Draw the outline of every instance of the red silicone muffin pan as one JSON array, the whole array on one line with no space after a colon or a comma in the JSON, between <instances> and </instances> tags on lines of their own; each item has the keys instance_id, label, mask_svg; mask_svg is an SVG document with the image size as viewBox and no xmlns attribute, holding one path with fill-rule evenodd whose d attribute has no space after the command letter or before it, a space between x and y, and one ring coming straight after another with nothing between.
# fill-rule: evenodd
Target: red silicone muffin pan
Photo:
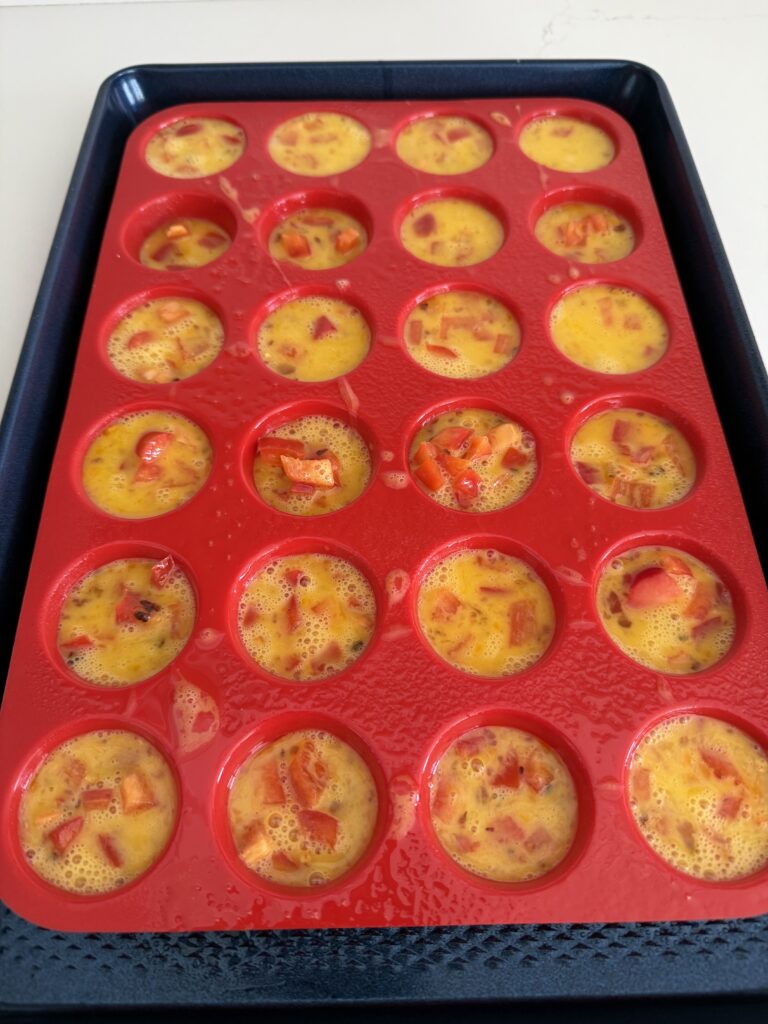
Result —
<instances>
[{"instance_id":1,"label":"red silicone muffin pan","mask_svg":"<svg viewBox=\"0 0 768 1024\"><path fill-rule=\"evenodd\" d=\"M678 873L653 854L631 820L625 793L625 767L634 743L651 724L684 711L709 713L734 721L763 743L768 733L768 692L763 685L768 602L748 523L637 140L625 121L605 107L570 99L505 101L329 103L310 107L351 114L370 129L374 147L361 165L333 178L306 178L281 170L268 155L267 138L278 122L311 109L300 103L199 104L164 111L138 127L127 145L104 238L34 554L0 721L3 838L0 842L0 895L16 912L40 925L66 930L138 931L692 919L755 915L768 911L768 870L734 883L706 883ZM64 738L105 726L135 731L156 743L179 779L178 825L162 858L135 883L102 897L81 897L56 890L30 870L17 837L20 793L43 757ZM368 852L349 874L326 889L293 891L268 885L238 862L227 827L226 798L232 774L259 742L296 728L317 726L337 733L365 757L378 787L380 817ZM437 757L460 731L485 723L520 725L551 743L572 771L579 796L579 827L571 853L555 871L524 886L492 884L460 870L438 846L429 821L428 777ZM371 580L378 603L374 638L366 654L339 675L311 685L276 680L245 659L235 628L238 594L249 569L272 552L344 552ZM55 651L56 621L65 589L85 572L118 556L169 554L186 570L198 597L192 638L171 666L143 683L117 690L95 688L69 674ZM558 624L550 650L531 669L502 681L469 676L438 659L422 640L415 611L418 583L437 553L477 544L520 555L536 567L551 591ZM738 636L721 662L694 676L665 676L629 661L608 639L597 618L594 591L600 568L618 550L661 541L699 556L720 574L734 596ZM121 411L156 407L176 409L202 427L213 445L213 467L205 486L185 505L156 519L115 519L90 504L79 480L83 451L97 427ZM540 460L537 479L518 504L483 516L439 507L418 488L407 470L410 439L431 410L478 405L501 409L533 431ZM578 479L568 460L570 437L589 412L615 401L661 413L681 427L695 450L699 476L688 498L662 511L629 510L599 499ZM250 477L250 459L263 424L322 407L358 428L371 447L373 476L361 498L339 512L313 519L283 515L259 500ZM421 294L445 285L481 285L516 311L522 331L520 352L502 371L471 382L434 376L407 356L400 335L403 318ZM590 279L627 285L650 297L670 326L669 350L652 368L624 376L608 376L580 368L561 355L548 336L548 310L565 290ZM295 288L354 297L371 325L373 339L368 357L345 378L311 385L282 378L261 364L253 333L270 298ZM222 316L225 347L208 369L178 384L144 385L119 376L106 358L106 339L120 315L147 297L177 293L199 298ZM506 239L495 257L460 271L427 265L403 250L396 227L414 196L433 190L482 196L503 215ZM273 260L265 247L276 203L291 197L311 203L314 196L359 212L371 235L365 253L337 270L313 272ZM629 212L639 243L626 259L596 267L570 263L541 247L532 231L536 213L562 188ZM158 128L188 114L226 117L243 128L247 144L242 158L222 174L183 182L155 174L144 160L144 147ZM484 167L449 179L416 171L397 159L396 132L412 117L433 112L469 114L490 132L495 151ZM545 170L521 153L517 137L527 119L551 111L597 123L612 136L617 152L609 166L584 175ZM200 269L157 272L137 262L138 244L163 218L186 214L208 217L234 236L227 254ZM183 752L174 722L173 695L180 678L200 688L218 707L218 730L196 751Z\"/></svg>"}]
</instances>

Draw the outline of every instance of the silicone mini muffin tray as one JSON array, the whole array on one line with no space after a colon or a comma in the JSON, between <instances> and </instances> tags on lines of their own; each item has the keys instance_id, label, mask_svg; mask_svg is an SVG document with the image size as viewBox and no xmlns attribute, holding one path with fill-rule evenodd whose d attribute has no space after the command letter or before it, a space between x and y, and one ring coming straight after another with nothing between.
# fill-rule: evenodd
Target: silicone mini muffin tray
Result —
<instances>
[{"instance_id":1,"label":"silicone mini muffin tray","mask_svg":"<svg viewBox=\"0 0 768 1024\"><path fill-rule=\"evenodd\" d=\"M767 649L759 625L767 610L765 590L738 488L637 142L629 125L609 108L573 99L498 99L403 102L196 103L158 113L140 125L127 144L101 251L30 573L0 724L3 774L2 898L22 916L52 928L117 931L686 919L758 915L768 909L767 872L730 885L697 882L666 867L645 847L630 818L624 794L624 767L633 743L653 721L685 711L700 711L732 719L765 744L768 704L756 682ZM20 791L45 753L66 737L103 726L131 729L153 740L178 772L181 806L178 828L162 860L137 883L104 897L80 898L52 890L28 869L15 835ZM315 724L351 740L369 762L379 789L379 824L367 856L333 888L309 892L275 891L242 868L229 841L224 804L230 775L261 739ZM553 874L525 887L491 885L458 870L438 848L428 821L427 777L437 755L459 731L484 722L519 724L547 738L571 767L580 796L579 828L571 856ZM275 681L248 663L239 649L234 621L240 584L253 564L281 550L347 553L372 582L379 606L374 640L365 656L339 676L313 685ZM145 683L119 691L90 688L67 672L55 651L55 625L63 591L83 572L113 557L172 553L196 588L199 609L192 639L171 667ZM552 594L557 616L556 638L546 656L526 673L499 682L473 678L440 663L422 643L414 609L419 580L437 553L469 545L492 546L522 556L537 568ZM640 543L670 543L715 567L734 595L738 624L735 646L718 666L693 676L662 677L629 661L611 645L598 623L592 592L599 569L612 554ZM213 470L203 490L185 506L157 519L128 522L107 517L85 499L79 479L83 449L99 425L123 411L156 407L179 410L204 428L214 446ZM478 405L499 408L531 429L540 453L537 482L516 506L482 516L439 508L409 478L406 450L418 425L437 410ZM682 428L698 457L698 481L687 500L661 512L620 509L594 497L568 465L569 438L588 413L615 400L660 412ZM316 410L322 404L370 439L375 478L357 503L316 521L280 515L260 502L249 479L249 460L259 433L288 414ZM479 381L452 381L429 374L407 357L398 331L405 312L433 286L474 284L489 288L516 312L523 332L520 353L503 371ZM613 378L580 369L560 355L547 336L547 311L562 292L590 280L621 283L650 297L671 328L668 352L655 366L639 374ZM253 344L254 324L273 295L318 286L361 303L374 333L368 358L342 381L303 385L280 378L262 366ZM225 348L209 369L182 383L149 387L124 380L105 360L106 337L120 314L148 296L180 292L202 299L219 312L225 325ZM372 234L366 253L339 271L312 273L272 261L263 245L273 203L285 197L330 191L362 203ZM502 211L506 243L492 260L458 272L418 263L397 242L397 220L414 196L434 189L475 196ZM548 196L576 188L628 208L640 242L629 258L597 268L569 264L541 248L531 232L534 212ZM376 144L365 162L328 183L299 178L277 169L265 149L273 125L308 108L351 113L369 127ZM243 127L248 141L244 157L221 176L180 183L158 176L143 163L143 149L153 130L187 113L224 115ZM494 136L495 154L483 168L447 182L401 165L391 144L404 120L437 110L471 115ZM541 169L519 152L517 134L528 118L544 112L563 112L601 124L617 144L616 158L607 168L578 177ZM181 212L203 210L236 236L226 256L199 270L159 274L137 263L135 239L154 228L159 211ZM195 754L182 754L172 720L172 681L188 678L217 702L221 725L213 742ZM410 581L406 595L392 587L393 574Z\"/></svg>"}]
</instances>

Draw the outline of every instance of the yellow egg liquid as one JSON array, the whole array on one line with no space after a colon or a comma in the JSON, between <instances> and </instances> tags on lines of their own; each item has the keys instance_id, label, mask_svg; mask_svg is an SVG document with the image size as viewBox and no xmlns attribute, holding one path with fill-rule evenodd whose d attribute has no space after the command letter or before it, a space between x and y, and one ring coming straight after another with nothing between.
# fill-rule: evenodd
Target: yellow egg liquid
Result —
<instances>
[{"instance_id":1,"label":"yellow egg liquid","mask_svg":"<svg viewBox=\"0 0 768 1024\"><path fill-rule=\"evenodd\" d=\"M224 336L222 324L213 311L199 301L181 297L166 297L148 301L125 316L111 333L107 350L109 360L117 371L127 378L145 383L162 384L189 378L206 368L216 357L222 348Z\"/></svg>"},{"instance_id":2,"label":"yellow egg liquid","mask_svg":"<svg viewBox=\"0 0 768 1024\"><path fill-rule=\"evenodd\" d=\"M547 650L554 634L555 620L554 606L547 588L531 567L522 561L495 550L465 550L451 554L432 568L423 581L418 594L418 619L425 638L438 655L454 667L468 673L495 678L513 675L533 665Z\"/></svg>"},{"instance_id":3,"label":"yellow egg liquid","mask_svg":"<svg viewBox=\"0 0 768 1024\"><path fill-rule=\"evenodd\" d=\"M321 296L309 296L288 301L270 313L259 328L257 340L259 354L263 362L273 371L294 380L309 382L330 380L351 372L364 360L370 349L371 331L360 311L343 300Z\"/></svg>"},{"instance_id":4,"label":"yellow egg liquid","mask_svg":"<svg viewBox=\"0 0 768 1024\"><path fill-rule=\"evenodd\" d=\"M520 133L519 144L523 153L533 161L554 170L575 173L594 171L606 166L612 161L615 155L615 147L609 136L598 127L574 118L561 116L545 116L530 121Z\"/></svg>"},{"instance_id":5,"label":"yellow egg liquid","mask_svg":"<svg viewBox=\"0 0 768 1024\"><path fill-rule=\"evenodd\" d=\"M531 486L538 470L534 437L518 424L495 412L484 409L451 410L440 415L419 430L412 441L409 454L409 465L419 487L435 501L445 507L479 513L491 512L508 506L520 500ZM426 485L420 475L419 469L423 442L435 449L434 459L440 469L442 482L438 490ZM465 468L476 475L476 495L463 496L459 482ZM473 433L457 447L447 447L451 437L442 433L453 428L463 428ZM470 457L473 435L488 439L489 453ZM513 462L508 454L512 448ZM459 470L454 477L453 469Z\"/></svg>"},{"instance_id":6,"label":"yellow egg liquid","mask_svg":"<svg viewBox=\"0 0 768 1024\"><path fill-rule=\"evenodd\" d=\"M241 639L249 655L264 669L276 675L297 681L315 681L337 674L357 660L368 645L375 625L375 601L372 589L362 574L346 560L333 556L317 554L303 554L276 559L261 569L245 588L238 610L238 626Z\"/></svg>"},{"instance_id":7,"label":"yellow egg liquid","mask_svg":"<svg viewBox=\"0 0 768 1024\"><path fill-rule=\"evenodd\" d=\"M645 298L628 289L610 285L594 284L580 287L569 292L558 301L551 314L550 331L554 345L571 361L587 369L607 374L624 374L642 371L656 363L665 353L668 342L668 329L663 317Z\"/></svg>"},{"instance_id":8,"label":"yellow egg liquid","mask_svg":"<svg viewBox=\"0 0 768 1024\"><path fill-rule=\"evenodd\" d=\"M419 259L431 264L448 267L470 266L491 258L501 247L504 241L504 230L498 219L485 208L474 202L462 199L446 198L426 201L406 214L400 226L400 238L405 249Z\"/></svg>"},{"instance_id":9,"label":"yellow egg liquid","mask_svg":"<svg viewBox=\"0 0 768 1024\"><path fill-rule=\"evenodd\" d=\"M233 123L221 119L200 117L188 117L175 122L156 133L149 142L145 151L145 159L152 169L165 176L180 179L195 179L218 173L227 169L241 157L245 148L245 136L243 131Z\"/></svg>"},{"instance_id":10,"label":"yellow egg liquid","mask_svg":"<svg viewBox=\"0 0 768 1024\"><path fill-rule=\"evenodd\" d=\"M147 679L163 669L180 653L190 636L195 616L195 598L188 580L181 571L150 559L125 559L109 563L85 576L69 593L62 607L57 632L57 645L67 667L84 680L105 687L125 686Z\"/></svg>"},{"instance_id":11,"label":"yellow egg liquid","mask_svg":"<svg viewBox=\"0 0 768 1024\"><path fill-rule=\"evenodd\" d=\"M628 794L632 813L642 835L655 852L674 868L696 878L714 882L730 881L752 875L768 863L768 756L750 737L734 726L714 718L692 715L664 721L646 734L635 749L628 774Z\"/></svg>"},{"instance_id":12,"label":"yellow egg liquid","mask_svg":"<svg viewBox=\"0 0 768 1024\"><path fill-rule=\"evenodd\" d=\"M272 507L292 515L305 516L323 515L342 509L360 496L368 484L371 474L371 458L366 444L357 432L341 421L320 415L311 415L294 420L270 432L266 438L284 438L304 443L307 459L323 459L332 454L338 462L338 483L331 487L295 488L280 462L268 461L257 453L253 468L254 485L261 498Z\"/></svg>"},{"instance_id":13,"label":"yellow egg liquid","mask_svg":"<svg viewBox=\"0 0 768 1024\"><path fill-rule=\"evenodd\" d=\"M577 797L571 776L559 756L541 740L516 728L494 726L475 729L457 739L439 760L430 781L430 811L432 824L442 848L461 868L477 876L499 882L514 883L530 881L548 873L566 856L575 836L578 813Z\"/></svg>"},{"instance_id":14,"label":"yellow egg liquid","mask_svg":"<svg viewBox=\"0 0 768 1024\"><path fill-rule=\"evenodd\" d=\"M461 379L479 378L500 370L514 358L520 347L520 328L514 316L500 301L481 293L469 291L452 291L434 295L418 304L408 316L403 329L403 339L408 354L424 368L440 376Z\"/></svg>"},{"instance_id":15,"label":"yellow egg liquid","mask_svg":"<svg viewBox=\"0 0 768 1024\"><path fill-rule=\"evenodd\" d=\"M139 254L140 262L150 268L161 270L196 268L206 265L224 254L232 244L232 240L227 232L213 221L195 217L180 217L165 222L149 234L142 244Z\"/></svg>"},{"instance_id":16,"label":"yellow egg liquid","mask_svg":"<svg viewBox=\"0 0 768 1024\"><path fill-rule=\"evenodd\" d=\"M83 486L90 500L103 511L122 518L135 519L147 518L168 512L187 502L205 483L211 468L211 449L207 438L200 428L181 415L161 410L131 413L112 422L96 437L87 450L82 467Z\"/></svg>"},{"instance_id":17,"label":"yellow egg liquid","mask_svg":"<svg viewBox=\"0 0 768 1024\"><path fill-rule=\"evenodd\" d=\"M574 435L570 451L571 462L585 484L602 497L624 507L639 509L656 509L668 507L683 499L690 491L696 479L696 463L692 450L680 431L666 420L641 410L619 409L599 413L587 420Z\"/></svg>"},{"instance_id":18,"label":"yellow egg liquid","mask_svg":"<svg viewBox=\"0 0 768 1024\"><path fill-rule=\"evenodd\" d=\"M405 126L398 134L395 147L398 157L411 167L431 174L454 175L471 172L484 165L493 154L493 141L488 132L473 120L457 116L436 116L415 120Z\"/></svg>"},{"instance_id":19,"label":"yellow egg liquid","mask_svg":"<svg viewBox=\"0 0 768 1024\"><path fill-rule=\"evenodd\" d=\"M647 668L667 674L683 675L701 671L719 662L732 646L735 633L735 616L730 595L716 574L706 565L691 555L676 549L658 546L635 548L612 560L601 575L596 596L598 611L603 625L611 640L628 656Z\"/></svg>"},{"instance_id":20,"label":"yellow egg liquid","mask_svg":"<svg viewBox=\"0 0 768 1024\"><path fill-rule=\"evenodd\" d=\"M229 824L240 859L251 870L270 882L297 887L321 887L344 875L361 859L373 836L378 808L376 787L368 767L356 751L335 736L319 730L304 730L291 733L257 751L240 769L231 788L228 807Z\"/></svg>"},{"instance_id":21,"label":"yellow egg liquid","mask_svg":"<svg viewBox=\"0 0 768 1024\"><path fill-rule=\"evenodd\" d=\"M90 895L110 892L136 879L158 860L168 843L175 823L178 801L174 777L164 758L147 740L127 731L103 731L86 733L58 746L45 760L22 795L19 814L19 839L27 861L34 871L52 885L69 892Z\"/></svg>"},{"instance_id":22,"label":"yellow egg liquid","mask_svg":"<svg viewBox=\"0 0 768 1024\"><path fill-rule=\"evenodd\" d=\"M269 252L276 261L289 262L308 270L321 270L339 267L358 257L367 247L368 241L366 229L355 218L337 209L320 208L299 210L282 221L271 232L268 244Z\"/></svg>"},{"instance_id":23,"label":"yellow egg liquid","mask_svg":"<svg viewBox=\"0 0 768 1024\"><path fill-rule=\"evenodd\" d=\"M536 223L534 231L536 237L543 246L557 255L576 262L592 264L615 262L628 256L635 247L634 231L628 221L610 208L592 203L574 202L553 206L540 216Z\"/></svg>"},{"instance_id":24,"label":"yellow egg liquid","mask_svg":"<svg viewBox=\"0 0 768 1024\"><path fill-rule=\"evenodd\" d=\"M296 174L317 177L334 175L347 171L361 163L367 156L371 147L370 133L360 122L346 115L326 112L312 112L289 119L278 126L269 137L268 150L273 160L281 167Z\"/></svg>"}]
</instances>

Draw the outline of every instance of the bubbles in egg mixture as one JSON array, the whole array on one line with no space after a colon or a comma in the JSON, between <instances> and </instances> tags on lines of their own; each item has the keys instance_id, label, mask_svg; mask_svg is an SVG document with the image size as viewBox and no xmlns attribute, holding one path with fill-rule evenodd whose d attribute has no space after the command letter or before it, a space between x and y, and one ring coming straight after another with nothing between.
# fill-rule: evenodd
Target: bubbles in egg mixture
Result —
<instances>
[{"instance_id":1,"label":"bubbles in egg mixture","mask_svg":"<svg viewBox=\"0 0 768 1024\"><path fill-rule=\"evenodd\" d=\"M228 807L229 824L239 856L246 866L269 881L291 886L312 887L325 885L346 873L360 859L371 841L379 808L376 787L368 767L357 752L336 737L322 730L303 730L289 734L257 751L239 770L230 791Z\"/></svg>"},{"instance_id":2,"label":"bubbles in egg mixture","mask_svg":"<svg viewBox=\"0 0 768 1024\"><path fill-rule=\"evenodd\" d=\"M425 576L418 593L417 605L419 622L425 639L440 657L456 668L468 673L490 677L501 677L516 674L535 664L548 648L554 635L555 615L552 599L545 585L531 567L521 560L494 550L487 551L471 549L455 552L442 560Z\"/></svg>"},{"instance_id":3,"label":"bubbles in egg mixture","mask_svg":"<svg viewBox=\"0 0 768 1024\"><path fill-rule=\"evenodd\" d=\"M131 732L104 730L81 735L60 745L47 756L22 795L19 812L19 839L27 862L36 873L57 888L83 895L96 895L118 889L145 872L156 861L166 847L176 819L177 798L175 780L165 760L152 744ZM124 805L137 778L144 794L142 806Z\"/></svg>"},{"instance_id":4,"label":"bubbles in egg mixture","mask_svg":"<svg viewBox=\"0 0 768 1024\"><path fill-rule=\"evenodd\" d=\"M635 749L627 778L631 812L643 836L656 853L679 871L709 881L728 881L752 875L768 863L768 757L757 743L735 726L713 718L691 715L664 720L643 737Z\"/></svg>"},{"instance_id":5,"label":"bubbles in egg mixture","mask_svg":"<svg viewBox=\"0 0 768 1024\"><path fill-rule=\"evenodd\" d=\"M227 169L242 156L245 146L245 135L241 128L229 121L214 118L196 117L187 117L172 123L159 131L150 139L145 151L145 159L151 168L164 176L181 179L194 179L217 173Z\"/></svg>"},{"instance_id":6,"label":"bubbles in egg mixture","mask_svg":"<svg viewBox=\"0 0 768 1024\"><path fill-rule=\"evenodd\" d=\"M261 667L281 677L298 681L313 681L337 674L359 658L369 643L375 624L376 609L373 591L364 576L346 560L331 555L305 554L276 559L260 569L244 590L238 609L238 626L241 638L248 653Z\"/></svg>"},{"instance_id":7,"label":"bubbles in egg mixture","mask_svg":"<svg viewBox=\"0 0 768 1024\"><path fill-rule=\"evenodd\" d=\"M62 605L57 632L57 646L68 668L81 678L96 685L107 687L127 686L148 678L167 666L183 649L191 633L196 611L194 593L186 576L179 569L172 569L161 587L156 583L153 575L157 562L151 559L125 559L112 562L89 573L72 588Z\"/></svg>"},{"instance_id":8,"label":"bubbles in egg mixture","mask_svg":"<svg viewBox=\"0 0 768 1024\"><path fill-rule=\"evenodd\" d=\"M107 350L109 360L119 373L130 379L152 384L160 384L188 378L202 371L216 358L222 347L224 336L223 327L217 316L201 302L183 297L165 297L148 301L125 316L111 333Z\"/></svg>"},{"instance_id":9,"label":"bubbles in egg mixture","mask_svg":"<svg viewBox=\"0 0 768 1024\"><path fill-rule=\"evenodd\" d=\"M254 484L259 495L268 505L292 515L301 516L323 515L342 509L360 496L368 485L371 475L371 459L367 445L358 433L340 420L318 414L298 418L268 433L267 438L285 438L304 443L308 458L323 458L331 454L338 460L338 485L328 488L294 490L282 466L269 463L257 453L253 465Z\"/></svg>"}]
</instances>

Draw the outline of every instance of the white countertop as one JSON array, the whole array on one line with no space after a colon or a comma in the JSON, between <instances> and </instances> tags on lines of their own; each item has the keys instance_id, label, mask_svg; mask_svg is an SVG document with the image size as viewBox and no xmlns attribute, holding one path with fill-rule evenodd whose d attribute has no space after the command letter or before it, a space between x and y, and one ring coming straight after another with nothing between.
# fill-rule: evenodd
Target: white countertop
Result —
<instances>
[{"instance_id":1,"label":"white countertop","mask_svg":"<svg viewBox=\"0 0 768 1024\"><path fill-rule=\"evenodd\" d=\"M765 114L768 97L768 4L761 0L615 0L387 0L134 0L70 3L46 0L15 4L0 0L0 306L3 328L0 338L0 405L4 403L72 169L96 92L104 78L121 67L141 63L472 58L625 58L647 63L661 74L670 89L700 173L763 356L768 363L768 307L764 296L768 271L768 203L764 194L768 149Z\"/></svg>"}]
</instances>

